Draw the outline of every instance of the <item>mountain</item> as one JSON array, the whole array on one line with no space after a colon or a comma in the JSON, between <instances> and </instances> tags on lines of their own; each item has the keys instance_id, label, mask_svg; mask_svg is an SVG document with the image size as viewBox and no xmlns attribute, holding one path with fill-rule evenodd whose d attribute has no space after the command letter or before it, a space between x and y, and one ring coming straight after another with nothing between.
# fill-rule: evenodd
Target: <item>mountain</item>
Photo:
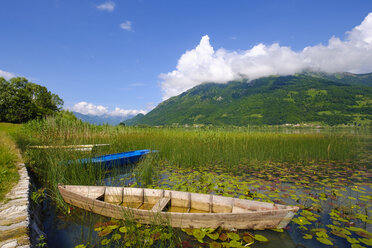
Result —
<instances>
[{"instance_id":1,"label":"mountain","mask_svg":"<svg viewBox=\"0 0 372 248\"><path fill-rule=\"evenodd\" d=\"M95 115L87 115L76 112L73 112L74 115L79 119L85 122L87 122L93 124L100 125L104 124L117 125L126 120L129 118L134 117L132 116L125 117L119 116L115 116L103 115L99 116Z\"/></svg>"},{"instance_id":2,"label":"mountain","mask_svg":"<svg viewBox=\"0 0 372 248\"><path fill-rule=\"evenodd\" d=\"M139 114L138 114L132 118L130 119L128 119L124 121L125 125L135 125L135 124L140 122L140 121L145 115L141 113Z\"/></svg>"},{"instance_id":3,"label":"mountain","mask_svg":"<svg viewBox=\"0 0 372 248\"><path fill-rule=\"evenodd\" d=\"M321 123L331 125L350 123L371 123L372 117L372 91L371 82L372 74L334 74L307 73L291 76L273 76L257 79L250 82L246 81L233 81L226 84L207 83L199 85L177 96L171 98L161 103L152 111L132 122L134 124L163 125L176 123L181 124L245 125L259 125L263 124L276 125L289 123L293 124L300 123Z\"/></svg>"},{"instance_id":4,"label":"mountain","mask_svg":"<svg viewBox=\"0 0 372 248\"><path fill-rule=\"evenodd\" d=\"M372 73L360 74L355 74L347 72L339 73L332 73L332 74L321 72L313 72L309 71L302 74L306 75L320 78L342 83L356 85L361 85L372 86Z\"/></svg>"}]
</instances>

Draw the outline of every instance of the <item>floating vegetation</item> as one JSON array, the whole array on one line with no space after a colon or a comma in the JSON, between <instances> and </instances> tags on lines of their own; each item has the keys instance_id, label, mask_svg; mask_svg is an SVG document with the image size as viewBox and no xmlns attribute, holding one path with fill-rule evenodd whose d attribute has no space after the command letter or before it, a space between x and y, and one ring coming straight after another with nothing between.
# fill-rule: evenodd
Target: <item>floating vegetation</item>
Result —
<instances>
[{"instance_id":1,"label":"floating vegetation","mask_svg":"<svg viewBox=\"0 0 372 248\"><path fill-rule=\"evenodd\" d=\"M163 167L159 170L160 179L151 186L155 188L160 188L228 196L291 205L298 205L301 209L286 229L290 235L300 235L299 239L305 244L309 242L317 241L319 246L346 246L346 242L358 248L355 244L370 245L372 234L366 230L366 225L371 224L372 169L366 165L344 162L340 163L325 161L323 162L301 163L289 163L269 162L255 166L239 165L239 174L226 172L223 168L216 166L197 169L177 168L162 161ZM235 232L215 231L204 229L197 229L193 230L184 230L191 238L202 244L208 243L212 247L238 247L253 242L269 242L271 241L260 234L253 234L253 239L245 242L243 232ZM282 232L285 230L281 229L271 231ZM124 182L130 178L123 178ZM136 182L131 186L137 186Z\"/></svg>"},{"instance_id":2,"label":"floating vegetation","mask_svg":"<svg viewBox=\"0 0 372 248\"><path fill-rule=\"evenodd\" d=\"M152 225L144 225L133 221L133 220L129 218L124 221L121 221L113 219L105 222L97 222L94 226L94 231L98 234L99 240L96 240L92 243L84 244L80 244L74 247L76 248L85 247L94 247L99 246L106 247L151 247L154 245L157 247L175 247L181 243L180 239L173 229L166 226Z\"/></svg>"}]
</instances>

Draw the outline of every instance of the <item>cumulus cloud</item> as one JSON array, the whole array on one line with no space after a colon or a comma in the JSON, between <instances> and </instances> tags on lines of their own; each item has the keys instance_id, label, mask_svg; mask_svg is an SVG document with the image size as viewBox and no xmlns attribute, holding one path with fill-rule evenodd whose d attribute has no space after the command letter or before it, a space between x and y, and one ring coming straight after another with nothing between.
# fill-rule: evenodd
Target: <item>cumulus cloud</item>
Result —
<instances>
[{"instance_id":1,"label":"cumulus cloud","mask_svg":"<svg viewBox=\"0 0 372 248\"><path fill-rule=\"evenodd\" d=\"M131 21L127 21L125 22L120 24L120 27L125 30L130 31L132 31L132 23Z\"/></svg>"},{"instance_id":2,"label":"cumulus cloud","mask_svg":"<svg viewBox=\"0 0 372 248\"><path fill-rule=\"evenodd\" d=\"M168 73L164 73L159 76L163 81L161 85L164 100L181 93L195 86L204 82L208 82L225 83L232 80L237 80L244 79L253 80L264 76L275 75L289 75L302 72L304 70L314 70L327 72L331 73L336 72L343 72L364 73L372 71L372 11L360 25L347 32L347 36L345 40L335 37L331 37L326 45L320 44L313 46L305 47L302 51L296 52L289 47L283 46L277 43L266 45L261 43L247 50L239 51L228 51L222 48L215 50L210 43L210 39L208 35L203 36L198 46L194 49L185 52L179 59L175 70Z\"/></svg>"},{"instance_id":3,"label":"cumulus cloud","mask_svg":"<svg viewBox=\"0 0 372 248\"><path fill-rule=\"evenodd\" d=\"M83 102L79 102L72 107L71 110L82 114L89 115L103 116L104 115L113 116L117 116L126 117L136 115L140 113L145 114L148 112L144 110L129 110L121 109L117 107L113 110L109 110L108 108L101 105L95 105L91 103Z\"/></svg>"},{"instance_id":4,"label":"cumulus cloud","mask_svg":"<svg viewBox=\"0 0 372 248\"><path fill-rule=\"evenodd\" d=\"M0 69L0 77L2 77L6 79L7 80L11 79L12 78L16 76L12 73L4 71Z\"/></svg>"},{"instance_id":5,"label":"cumulus cloud","mask_svg":"<svg viewBox=\"0 0 372 248\"><path fill-rule=\"evenodd\" d=\"M115 3L111 1L108 1L104 3L96 6L99 10L111 12L115 9Z\"/></svg>"}]
</instances>

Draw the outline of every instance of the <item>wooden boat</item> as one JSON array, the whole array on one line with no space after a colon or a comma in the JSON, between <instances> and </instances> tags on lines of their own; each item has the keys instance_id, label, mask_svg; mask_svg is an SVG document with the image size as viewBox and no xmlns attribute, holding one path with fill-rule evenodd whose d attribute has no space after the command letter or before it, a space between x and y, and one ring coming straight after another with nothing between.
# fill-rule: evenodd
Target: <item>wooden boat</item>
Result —
<instances>
[{"instance_id":1,"label":"wooden boat","mask_svg":"<svg viewBox=\"0 0 372 248\"><path fill-rule=\"evenodd\" d=\"M76 162L85 164L90 163L100 165L105 168L110 168L114 166L118 166L122 165L131 164L138 162L141 157L153 151L146 149L142 149L144 150L138 150L132 151L113 154L109 154L90 158L88 158L80 159Z\"/></svg>"},{"instance_id":2,"label":"wooden boat","mask_svg":"<svg viewBox=\"0 0 372 248\"><path fill-rule=\"evenodd\" d=\"M87 144L85 145L54 145L48 146L30 146L27 148L38 149L63 149L81 151L92 151L93 148L103 146L107 146L110 144Z\"/></svg>"},{"instance_id":3,"label":"wooden boat","mask_svg":"<svg viewBox=\"0 0 372 248\"><path fill-rule=\"evenodd\" d=\"M128 215L132 216L135 220L141 223L160 223L169 224L174 227L185 228L214 228L221 227L225 229L264 229L283 228L287 225L298 210L297 206L288 206L263 202L242 199L212 195L159 189L155 189L99 186L85 186L59 185L58 188L64 200L71 205L105 216L120 219L125 219Z\"/></svg>"}]
</instances>

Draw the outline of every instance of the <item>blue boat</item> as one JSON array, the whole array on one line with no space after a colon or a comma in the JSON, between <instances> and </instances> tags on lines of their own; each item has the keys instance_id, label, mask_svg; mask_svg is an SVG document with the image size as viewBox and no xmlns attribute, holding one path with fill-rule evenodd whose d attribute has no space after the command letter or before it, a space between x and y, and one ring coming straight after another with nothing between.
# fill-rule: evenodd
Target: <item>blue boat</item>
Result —
<instances>
[{"instance_id":1,"label":"blue boat","mask_svg":"<svg viewBox=\"0 0 372 248\"><path fill-rule=\"evenodd\" d=\"M107 169L108 168L110 168L114 166L119 166L129 164L133 164L139 161L139 160L142 156L147 154L151 152L152 151L148 149L144 149L142 150L138 150L120 153L104 155L96 157L82 159L78 160L80 163L87 164L87 163L98 164L102 166Z\"/></svg>"}]
</instances>

